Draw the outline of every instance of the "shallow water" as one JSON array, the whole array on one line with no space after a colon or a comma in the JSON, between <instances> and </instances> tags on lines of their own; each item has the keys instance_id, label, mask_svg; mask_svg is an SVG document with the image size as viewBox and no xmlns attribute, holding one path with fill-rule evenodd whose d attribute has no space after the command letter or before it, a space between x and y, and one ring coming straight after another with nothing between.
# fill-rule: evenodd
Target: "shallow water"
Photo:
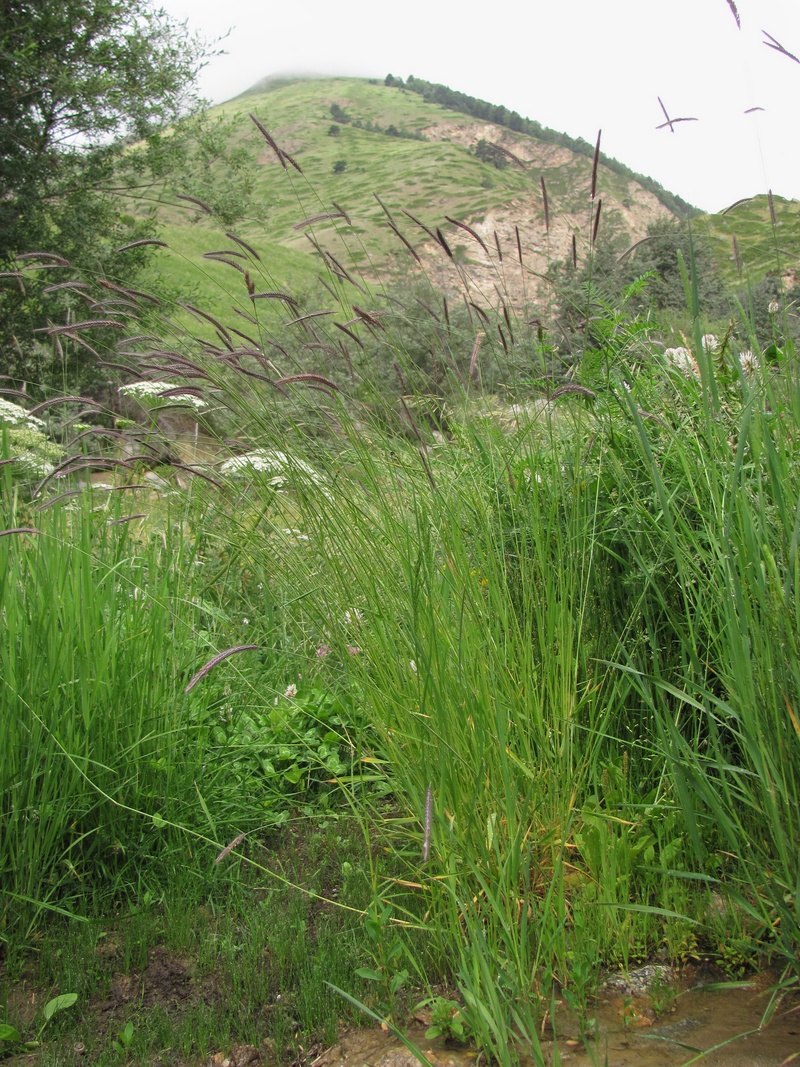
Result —
<instances>
[{"instance_id":1,"label":"shallow water","mask_svg":"<svg viewBox=\"0 0 800 1067\"><path fill-rule=\"evenodd\" d=\"M612 988L590 1009L595 1025L590 1035L582 1034L579 1024L562 1005L556 1013L557 1045L561 1063L576 1067L677 1067L697 1062L705 1067L778 1067L800 1057L800 1000L785 998L766 1027L760 1027L770 1000L767 977L754 982L747 988L715 990L712 983L690 973L673 985L672 1011L656 1015L649 995L632 996ZM314 1061L312 1067L417 1067L417 1060L397 1039L378 1029L350 1033ZM407 1035L437 1067L476 1067L476 1051L450 1048L441 1041L426 1041L422 1026ZM552 1035L542 1043L546 1063L553 1063L554 1047Z\"/></svg>"}]
</instances>

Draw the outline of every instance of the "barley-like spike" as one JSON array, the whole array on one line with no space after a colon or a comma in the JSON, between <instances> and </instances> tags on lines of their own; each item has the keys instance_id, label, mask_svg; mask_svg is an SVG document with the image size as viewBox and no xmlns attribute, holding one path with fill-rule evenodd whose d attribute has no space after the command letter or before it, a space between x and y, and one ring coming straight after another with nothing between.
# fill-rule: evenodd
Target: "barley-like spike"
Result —
<instances>
[{"instance_id":1,"label":"barley-like spike","mask_svg":"<svg viewBox=\"0 0 800 1067\"><path fill-rule=\"evenodd\" d=\"M597 206L594 221L592 235L592 245L596 242L602 206L602 198L597 200Z\"/></svg>"},{"instance_id":2,"label":"barley-like spike","mask_svg":"<svg viewBox=\"0 0 800 1067\"><path fill-rule=\"evenodd\" d=\"M260 646L253 644L247 645L238 645L219 653L202 666L198 672L193 677L184 689L184 694L188 694L194 686L206 676L213 668L226 659L235 654L251 650L256 650Z\"/></svg>"},{"instance_id":3,"label":"barley-like spike","mask_svg":"<svg viewBox=\"0 0 800 1067\"><path fill-rule=\"evenodd\" d=\"M244 254L235 250L228 250L225 249L204 253L202 258L208 258L233 257L244 259L248 258Z\"/></svg>"},{"instance_id":4,"label":"barley-like spike","mask_svg":"<svg viewBox=\"0 0 800 1067\"><path fill-rule=\"evenodd\" d=\"M437 226L436 233L437 241L444 250L449 258L452 260L453 256L452 252L440 229Z\"/></svg>"},{"instance_id":5,"label":"barley-like spike","mask_svg":"<svg viewBox=\"0 0 800 1067\"><path fill-rule=\"evenodd\" d=\"M572 250L572 255L573 269L577 269L577 243L575 234L573 234L571 242Z\"/></svg>"},{"instance_id":6,"label":"barley-like spike","mask_svg":"<svg viewBox=\"0 0 800 1067\"><path fill-rule=\"evenodd\" d=\"M0 278L15 278L20 279L24 276L21 271L4 271L0 273ZM49 287L42 291L47 292L52 291L55 287ZM61 287L66 287L72 283L61 283Z\"/></svg>"},{"instance_id":7,"label":"barley-like spike","mask_svg":"<svg viewBox=\"0 0 800 1067\"><path fill-rule=\"evenodd\" d=\"M66 267L72 266L67 259L53 253L40 251L32 251L18 254L15 259L24 261L42 259L51 261L51 264Z\"/></svg>"},{"instance_id":8,"label":"barley-like spike","mask_svg":"<svg viewBox=\"0 0 800 1067\"><path fill-rule=\"evenodd\" d=\"M323 310L325 311L320 311L308 313L293 319L283 324L285 326L290 326L305 322L305 321L316 318L329 316L335 314L336 310Z\"/></svg>"},{"instance_id":9,"label":"barley-like spike","mask_svg":"<svg viewBox=\"0 0 800 1067\"><path fill-rule=\"evenodd\" d=\"M103 405L89 398L77 395L67 395L44 401L28 411L28 415L35 415L39 412L60 404L69 403L79 403L99 409L103 409ZM4 393L9 392L6 390L0 390Z\"/></svg>"},{"instance_id":10,"label":"barley-like spike","mask_svg":"<svg viewBox=\"0 0 800 1067\"><path fill-rule=\"evenodd\" d=\"M364 345L355 333L354 333L344 325L339 323L334 322L334 326L352 339L363 351Z\"/></svg>"},{"instance_id":11,"label":"barley-like spike","mask_svg":"<svg viewBox=\"0 0 800 1067\"><path fill-rule=\"evenodd\" d=\"M22 534L33 534L38 535L42 533L37 529L32 527L16 527L0 531L0 537ZM14 462L14 460L8 460L7 462Z\"/></svg>"},{"instance_id":12,"label":"barley-like spike","mask_svg":"<svg viewBox=\"0 0 800 1067\"><path fill-rule=\"evenodd\" d=\"M508 348L505 336L501 326L498 322L497 328L504 351L507 356L508 354Z\"/></svg>"},{"instance_id":13,"label":"barley-like spike","mask_svg":"<svg viewBox=\"0 0 800 1067\"><path fill-rule=\"evenodd\" d=\"M144 299L156 306L162 306L162 301L158 298L146 292L136 289L123 287L102 279L98 279L98 284L103 287L119 293L124 296L127 296L133 299Z\"/></svg>"},{"instance_id":14,"label":"barley-like spike","mask_svg":"<svg viewBox=\"0 0 800 1067\"><path fill-rule=\"evenodd\" d=\"M503 261L503 255L498 235L496 230L493 231L495 243L498 255L498 259L501 264Z\"/></svg>"},{"instance_id":15,"label":"barley-like spike","mask_svg":"<svg viewBox=\"0 0 800 1067\"><path fill-rule=\"evenodd\" d=\"M503 314L509 333L512 344L514 343L514 337L513 330L508 310L505 301L501 299Z\"/></svg>"},{"instance_id":16,"label":"barley-like spike","mask_svg":"<svg viewBox=\"0 0 800 1067\"><path fill-rule=\"evenodd\" d=\"M215 865L217 865L225 858L243 841L246 836L246 833L240 833L224 848L220 852L215 859Z\"/></svg>"},{"instance_id":17,"label":"barley-like spike","mask_svg":"<svg viewBox=\"0 0 800 1067\"><path fill-rule=\"evenodd\" d=\"M40 512L49 508L60 501L67 498L81 494L81 490L76 489L63 492L54 497L51 498L43 504L37 506L36 511Z\"/></svg>"},{"instance_id":18,"label":"barley-like spike","mask_svg":"<svg viewBox=\"0 0 800 1067\"><path fill-rule=\"evenodd\" d=\"M293 307L299 307L300 303L288 294L278 291L268 291L264 292L252 294L250 298L253 301L261 299L274 299L282 301Z\"/></svg>"},{"instance_id":19,"label":"barley-like spike","mask_svg":"<svg viewBox=\"0 0 800 1067\"><path fill-rule=\"evenodd\" d=\"M356 281L348 272L333 254L325 251L324 255L333 266L338 269L342 277L348 281L364 295L368 296L368 291Z\"/></svg>"},{"instance_id":20,"label":"barley-like spike","mask_svg":"<svg viewBox=\"0 0 800 1067\"><path fill-rule=\"evenodd\" d=\"M243 311L235 307L232 310L241 317L252 324L258 326L258 320L254 317ZM255 294L251 294L251 297Z\"/></svg>"},{"instance_id":21,"label":"barley-like spike","mask_svg":"<svg viewBox=\"0 0 800 1067\"><path fill-rule=\"evenodd\" d=\"M432 240L437 241L436 234L423 223L408 211L403 210L403 214L407 216L410 220L430 236Z\"/></svg>"},{"instance_id":22,"label":"barley-like spike","mask_svg":"<svg viewBox=\"0 0 800 1067\"><path fill-rule=\"evenodd\" d=\"M509 159L524 170L526 166L525 162L523 161L512 152L505 148L501 145L493 142L487 142L489 147Z\"/></svg>"},{"instance_id":23,"label":"barley-like spike","mask_svg":"<svg viewBox=\"0 0 800 1067\"><path fill-rule=\"evenodd\" d=\"M473 378L477 365L478 357L481 345L485 335L483 332L479 332L476 337L471 355L469 367L469 377Z\"/></svg>"},{"instance_id":24,"label":"barley-like spike","mask_svg":"<svg viewBox=\"0 0 800 1067\"><path fill-rule=\"evenodd\" d=\"M768 201L770 217L773 227L777 226L777 220L773 194L771 189L768 189Z\"/></svg>"},{"instance_id":25,"label":"barley-like spike","mask_svg":"<svg viewBox=\"0 0 800 1067\"><path fill-rule=\"evenodd\" d=\"M109 527L121 525L140 519L147 518L147 513L137 513L115 520L110 520L107 524Z\"/></svg>"},{"instance_id":26,"label":"barley-like spike","mask_svg":"<svg viewBox=\"0 0 800 1067\"><path fill-rule=\"evenodd\" d=\"M70 281L57 283L46 287L41 291L44 293L49 293L64 289L76 291L90 289L88 283ZM21 272L7 272L1 276L9 276L22 277Z\"/></svg>"},{"instance_id":27,"label":"barley-like spike","mask_svg":"<svg viewBox=\"0 0 800 1067\"><path fill-rule=\"evenodd\" d=\"M737 237L734 235L732 239L734 260L736 265L739 276L740 278L742 275L742 266L743 268L742 260L738 244Z\"/></svg>"},{"instance_id":28,"label":"barley-like spike","mask_svg":"<svg viewBox=\"0 0 800 1067\"><path fill-rule=\"evenodd\" d=\"M515 225L515 232L519 263L521 267L524 266L522 253L520 233L517 225Z\"/></svg>"},{"instance_id":29,"label":"barley-like spike","mask_svg":"<svg viewBox=\"0 0 800 1067\"><path fill-rule=\"evenodd\" d=\"M738 27L741 31L741 23L740 16L735 3L734 0L727 0L728 5L731 11Z\"/></svg>"},{"instance_id":30,"label":"barley-like spike","mask_svg":"<svg viewBox=\"0 0 800 1067\"><path fill-rule=\"evenodd\" d=\"M483 249L487 256L490 255L488 248L480 236L472 227L449 216L445 216L446 221L468 233Z\"/></svg>"},{"instance_id":31,"label":"barley-like spike","mask_svg":"<svg viewBox=\"0 0 800 1067\"><path fill-rule=\"evenodd\" d=\"M302 168L290 154L284 150L281 150L283 156L294 168L298 173L303 174Z\"/></svg>"},{"instance_id":32,"label":"barley-like spike","mask_svg":"<svg viewBox=\"0 0 800 1067\"><path fill-rule=\"evenodd\" d=\"M181 463L173 460L170 464L170 466L188 473L203 480L208 482L220 490L225 490L225 485L202 471L190 465Z\"/></svg>"},{"instance_id":33,"label":"barley-like spike","mask_svg":"<svg viewBox=\"0 0 800 1067\"><path fill-rule=\"evenodd\" d=\"M448 331L451 327L449 312L449 307L447 297L443 296L442 300L443 308L443 313Z\"/></svg>"},{"instance_id":34,"label":"barley-like spike","mask_svg":"<svg viewBox=\"0 0 800 1067\"><path fill-rule=\"evenodd\" d=\"M125 244L115 249L115 252L118 253L135 248L149 246L169 248L168 244L163 241L155 239L140 239Z\"/></svg>"},{"instance_id":35,"label":"barley-like spike","mask_svg":"<svg viewBox=\"0 0 800 1067\"><path fill-rule=\"evenodd\" d=\"M559 387L551 394L550 399L553 400L565 395L574 394L578 394L586 397L592 399L596 398L596 393L590 389L577 383L568 383Z\"/></svg>"},{"instance_id":36,"label":"barley-like spike","mask_svg":"<svg viewBox=\"0 0 800 1067\"><path fill-rule=\"evenodd\" d=\"M390 228L412 254L418 263L423 262L414 248L397 227L390 219L389 224Z\"/></svg>"},{"instance_id":37,"label":"barley-like spike","mask_svg":"<svg viewBox=\"0 0 800 1067\"><path fill-rule=\"evenodd\" d=\"M345 220L347 225L352 225L351 220L347 212L336 202L332 200L332 205L341 215Z\"/></svg>"},{"instance_id":38,"label":"barley-like spike","mask_svg":"<svg viewBox=\"0 0 800 1067\"><path fill-rule=\"evenodd\" d=\"M198 198L189 195L181 194L175 194L177 199L189 202L201 208L206 213L211 216L215 215L213 209L204 201Z\"/></svg>"},{"instance_id":39,"label":"barley-like spike","mask_svg":"<svg viewBox=\"0 0 800 1067\"><path fill-rule=\"evenodd\" d=\"M380 206L384 213L387 217L391 223L395 222L394 221L393 216L388 208L377 193L373 192L373 196Z\"/></svg>"},{"instance_id":40,"label":"barley-like spike","mask_svg":"<svg viewBox=\"0 0 800 1067\"><path fill-rule=\"evenodd\" d=\"M340 392L339 387L329 379L321 375L312 373L301 373L294 375L282 378L275 381L275 386L282 386L295 383L316 385L335 392Z\"/></svg>"},{"instance_id":41,"label":"barley-like spike","mask_svg":"<svg viewBox=\"0 0 800 1067\"><path fill-rule=\"evenodd\" d=\"M433 808L433 788L430 784L427 790L425 808L423 849L422 851L423 863L428 862L431 839Z\"/></svg>"},{"instance_id":42,"label":"barley-like spike","mask_svg":"<svg viewBox=\"0 0 800 1067\"><path fill-rule=\"evenodd\" d=\"M597 138L593 158L591 182L591 198L594 202L596 192L597 174L600 155L600 146L602 130L599 130Z\"/></svg>"},{"instance_id":43,"label":"barley-like spike","mask_svg":"<svg viewBox=\"0 0 800 1067\"><path fill-rule=\"evenodd\" d=\"M488 327L489 325L489 318L485 311L479 306L475 303L469 300L469 305L474 308L477 313L483 320Z\"/></svg>"},{"instance_id":44,"label":"barley-like spike","mask_svg":"<svg viewBox=\"0 0 800 1067\"><path fill-rule=\"evenodd\" d=\"M293 226L293 230L299 230L323 221L339 218L347 218L340 210L335 212L327 212L318 214L305 219Z\"/></svg>"},{"instance_id":45,"label":"barley-like spike","mask_svg":"<svg viewBox=\"0 0 800 1067\"><path fill-rule=\"evenodd\" d=\"M352 307L353 312L369 326L373 328L378 329L385 332L386 328L377 318L377 314L385 314L385 312L381 313L370 313L357 305L353 304Z\"/></svg>"},{"instance_id":46,"label":"barley-like spike","mask_svg":"<svg viewBox=\"0 0 800 1067\"><path fill-rule=\"evenodd\" d=\"M226 231L225 236L226 236L242 247L254 258L258 261L260 261L260 257L257 251L245 241L231 232Z\"/></svg>"},{"instance_id":47,"label":"barley-like spike","mask_svg":"<svg viewBox=\"0 0 800 1067\"><path fill-rule=\"evenodd\" d=\"M103 319L96 320L88 320L64 326L56 327L39 328L33 332L46 332L49 336L65 334L71 335L75 331L84 329L116 327L117 328L125 328L125 324L117 320Z\"/></svg>"},{"instance_id":48,"label":"barley-like spike","mask_svg":"<svg viewBox=\"0 0 800 1067\"><path fill-rule=\"evenodd\" d=\"M250 113L249 116L264 137L268 144L272 149L285 171L287 168L286 160L284 154L261 122L254 114Z\"/></svg>"},{"instance_id":49,"label":"barley-like spike","mask_svg":"<svg viewBox=\"0 0 800 1067\"><path fill-rule=\"evenodd\" d=\"M246 333L229 326L230 333L239 337L251 344L254 348L258 348L259 342Z\"/></svg>"},{"instance_id":50,"label":"barley-like spike","mask_svg":"<svg viewBox=\"0 0 800 1067\"><path fill-rule=\"evenodd\" d=\"M215 318L208 313L202 310L194 305L187 302L178 301L178 305L189 311L193 314L202 318L207 321L223 334L230 342L230 337L225 327Z\"/></svg>"},{"instance_id":51,"label":"barley-like spike","mask_svg":"<svg viewBox=\"0 0 800 1067\"><path fill-rule=\"evenodd\" d=\"M550 227L549 204L544 175L540 175L540 182L543 204L545 224L546 233L549 234Z\"/></svg>"},{"instance_id":52,"label":"barley-like spike","mask_svg":"<svg viewBox=\"0 0 800 1067\"><path fill-rule=\"evenodd\" d=\"M159 397L169 398L175 396L191 395L196 397L202 399L204 395L201 388L193 386L178 386L161 391L158 394Z\"/></svg>"}]
</instances>

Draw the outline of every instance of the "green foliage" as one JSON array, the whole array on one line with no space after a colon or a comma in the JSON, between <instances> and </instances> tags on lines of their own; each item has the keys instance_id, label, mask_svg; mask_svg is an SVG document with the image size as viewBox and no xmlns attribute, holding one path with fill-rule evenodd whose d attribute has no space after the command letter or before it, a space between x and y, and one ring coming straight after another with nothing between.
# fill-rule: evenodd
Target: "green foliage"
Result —
<instances>
[{"instance_id":1,"label":"green foliage","mask_svg":"<svg viewBox=\"0 0 800 1067\"><path fill-rule=\"evenodd\" d=\"M436 997L431 1001L423 1001L417 1008L429 1007L431 1015L431 1024L425 1034L426 1039L431 1040L441 1037L447 1041L459 1044L466 1044L471 1039L471 1028L464 1015L462 1007L457 1002L440 997Z\"/></svg>"}]
</instances>

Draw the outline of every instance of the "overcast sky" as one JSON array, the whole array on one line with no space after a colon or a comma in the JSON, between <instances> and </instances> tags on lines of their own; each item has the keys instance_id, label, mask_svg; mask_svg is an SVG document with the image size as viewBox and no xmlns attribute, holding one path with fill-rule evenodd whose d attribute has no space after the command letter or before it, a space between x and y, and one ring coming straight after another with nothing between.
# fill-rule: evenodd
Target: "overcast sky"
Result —
<instances>
[{"instance_id":1,"label":"overcast sky","mask_svg":"<svg viewBox=\"0 0 800 1067\"><path fill-rule=\"evenodd\" d=\"M766 46L764 31L800 58L800 0L735 0L742 23L739 31L728 0L461 0L398 0L393 4L368 0L160 0L166 11L211 39L231 31L221 46L227 54L212 58L201 76L200 91L215 104L233 97L267 75L291 73L338 74L382 78L389 73L405 78L411 74L504 106L552 128L593 142L602 127L602 150L705 210L719 211L738 199L771 189L778 195L800 199L800 64ZM672 117L694 117L699 120L656 131L663 119L658 96Z\"/></svg>"}]
</instances>

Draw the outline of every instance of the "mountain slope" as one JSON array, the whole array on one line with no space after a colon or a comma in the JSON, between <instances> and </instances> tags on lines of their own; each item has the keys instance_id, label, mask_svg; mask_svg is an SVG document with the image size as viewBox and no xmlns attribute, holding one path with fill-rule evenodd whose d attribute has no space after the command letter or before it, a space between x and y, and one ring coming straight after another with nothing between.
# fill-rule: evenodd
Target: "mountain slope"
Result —
<instances>
[{"instance_id":1,"label":"mountain slope","mask_svg":"<svg viewBox=\"0 0 800 1067\"><path fill-rule=\"evenodd\" d=\"M651 221L672 214L651 191L600 163L597 174L597 200L591 201L592 160L570 149L427 102L421 95L363 79L329 78L280 82L250 91L215 110L232 121L234 143L256 147L254 188L267 205L266 221L242 221L236 232L259 248L265 241L306 258L314 251L309 236L371 279L416 268L412 253L392 229L379 197L397 227L430 271L445 284L459 281L458 265L466 266L478 289L496 285L500 264L505 271L503 285L515 296L536 288L535 278L555 260L576 255L582 260L589 252L600 200L600 234L621 250L643 237ZM183 227L194 211L164 202L158 215L169 230L170 244L179 249ZM254 113L280 147L300 165L302 173L284 165L247 116ZM198 248L200 235L207 235L207 249L220 247L218 232L202 217L195 225L191 246ZM346 216L301 225L307 218L341 210ZM450 251L452 260L435 237L438 228ZM222 172L208 176L208 182L225 182ZM300 258L294 257L298 276L305 274ZM480 240L448 219L468 225ZM541 180L547 193L547 219ZM519 270L519 249L525 269Z\"/></svg>"}]
</instances>

